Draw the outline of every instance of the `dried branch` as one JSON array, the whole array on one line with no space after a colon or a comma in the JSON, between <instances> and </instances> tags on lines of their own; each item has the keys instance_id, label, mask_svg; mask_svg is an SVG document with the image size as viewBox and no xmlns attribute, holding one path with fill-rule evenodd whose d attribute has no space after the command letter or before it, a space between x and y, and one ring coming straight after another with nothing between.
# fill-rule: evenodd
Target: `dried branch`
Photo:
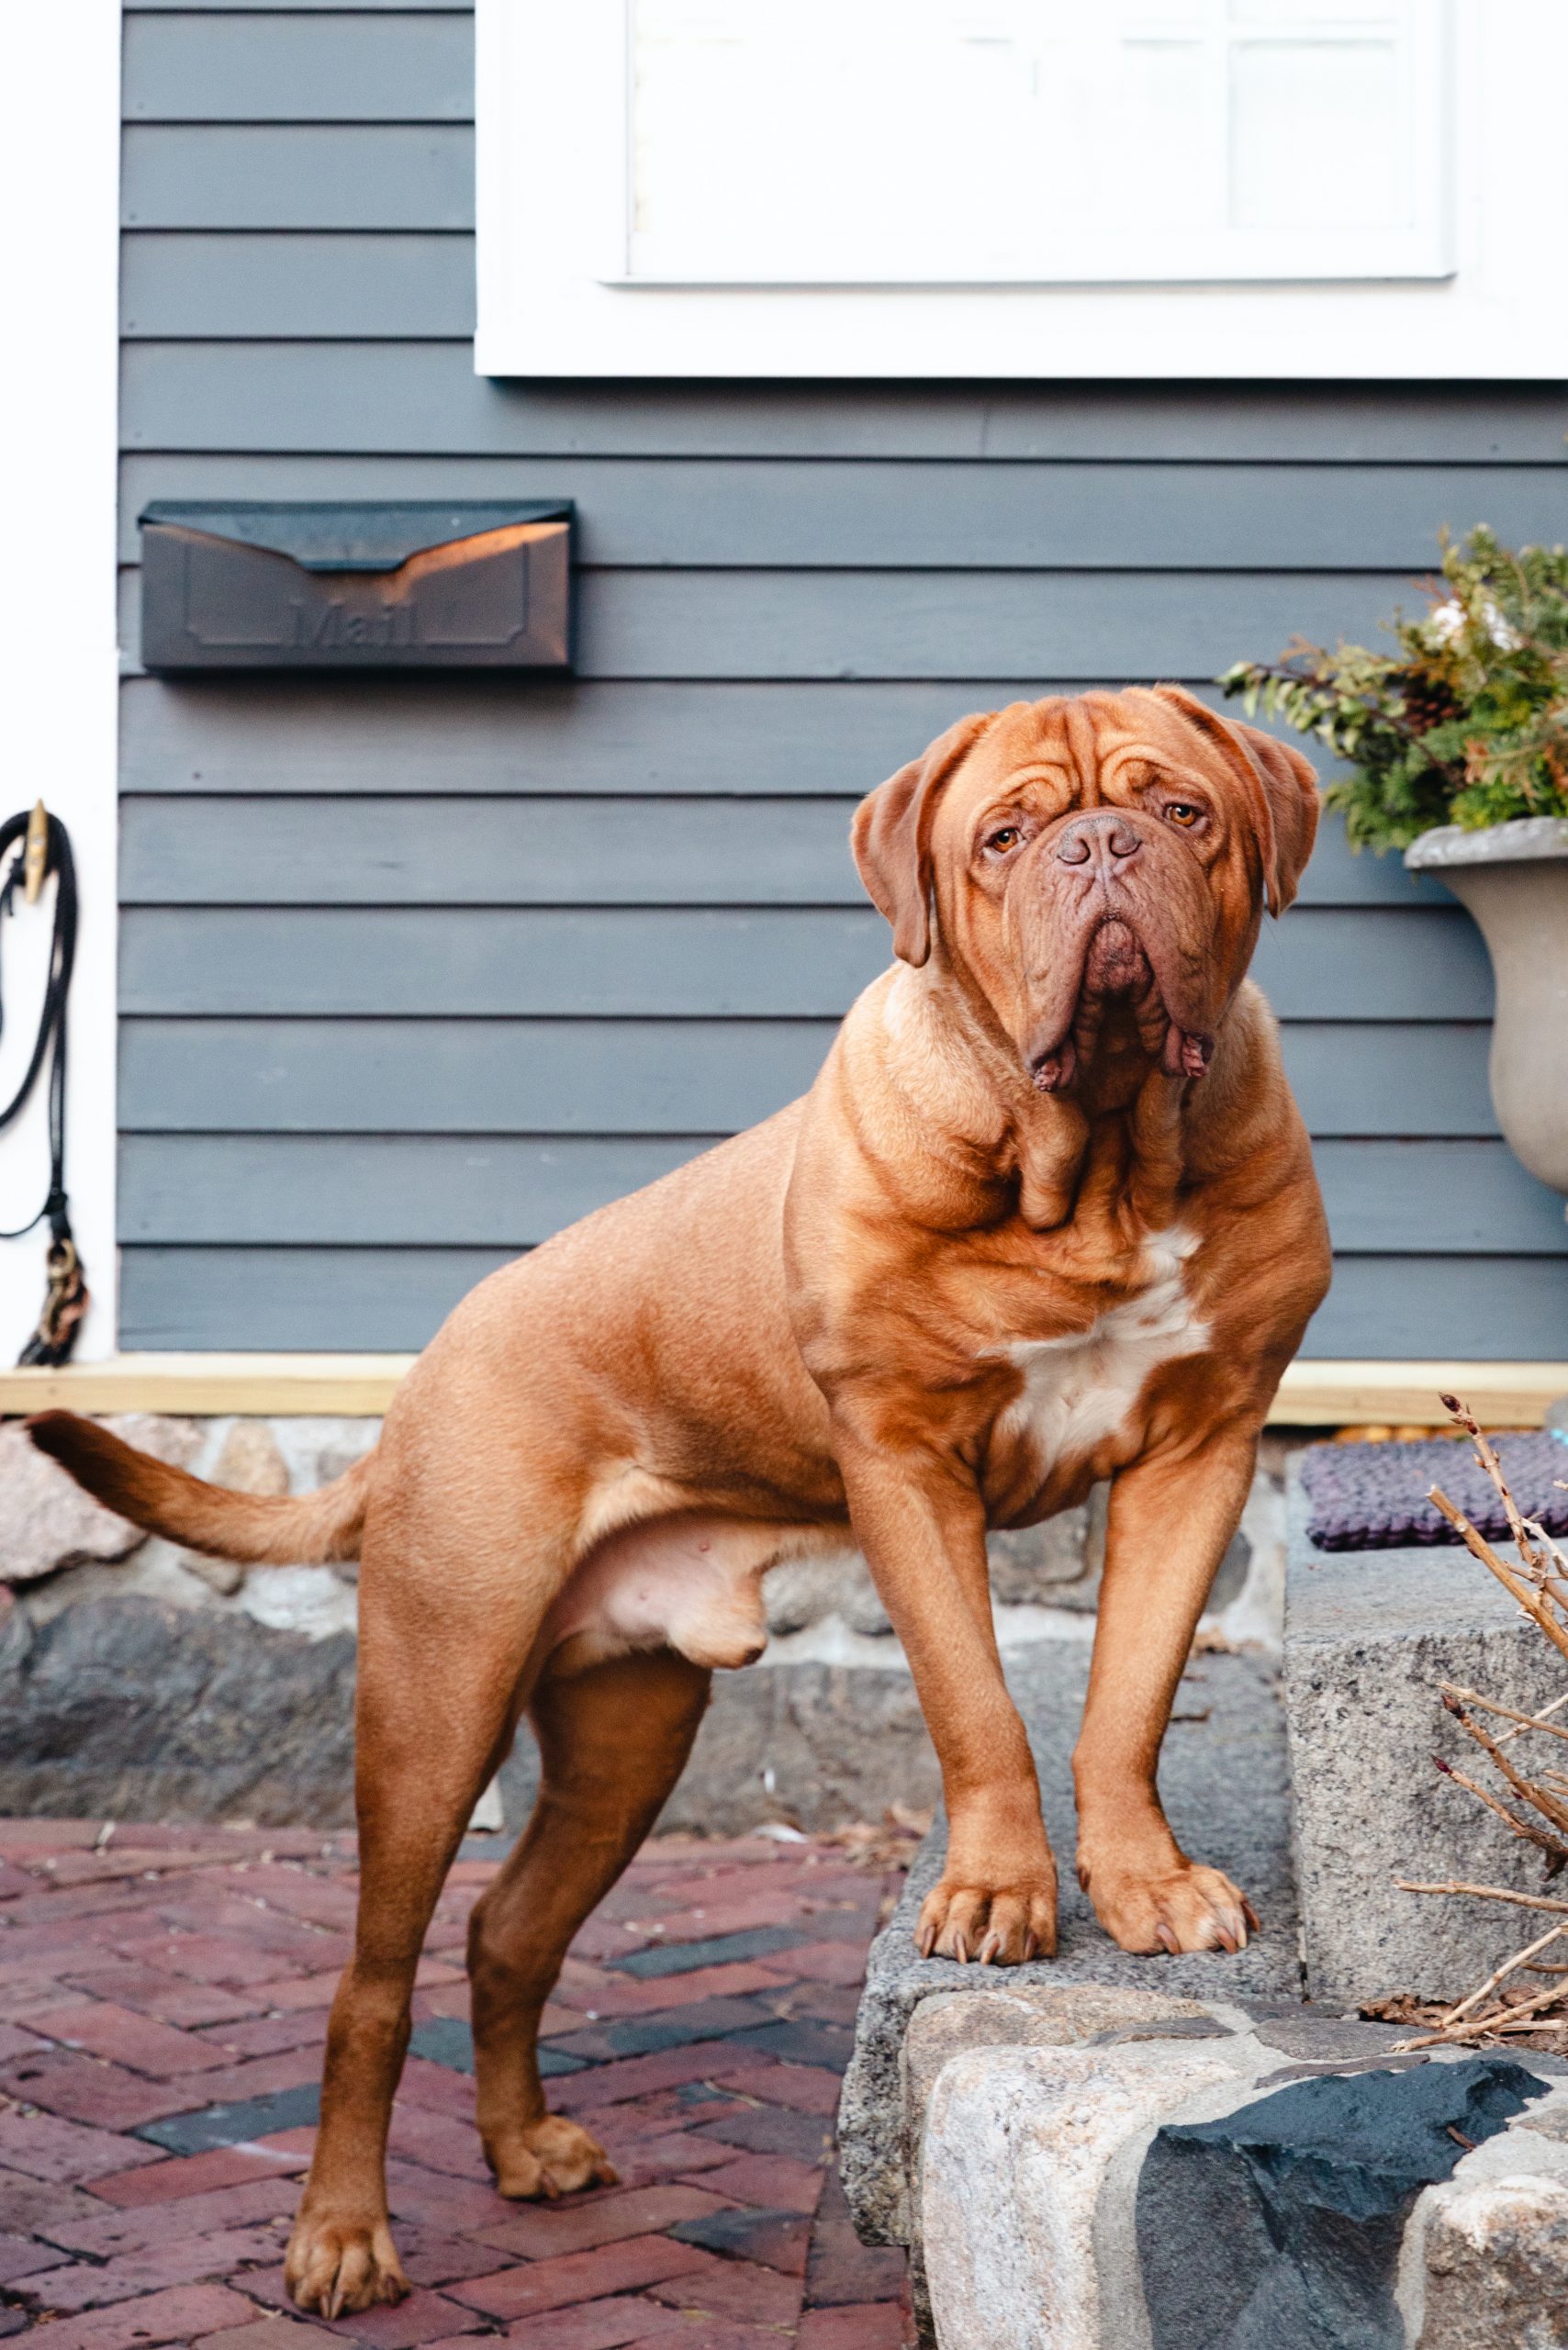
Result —
<instances>
[{"instance_id":1,"label":"dried branch","mask_svg":"<svg viewBox=\"0 0 1568 2350\"><path fill-rule=\"evenodd\" d=\"M1456 2025L1439 2028L1419 2039L1397 2043L1394 2053L1406 2053L1456 2040L1468 2039L1511 2026L1518 2028L1522 2018L1539 2018L1539 2011L1562 1998L1562 1985L1552 1982L1522 2001L1491 2014Z\"/></svg>"},{"instance_id":2,"label":"dried branch","mask_svg":"<svg viewBox=\"0 0 1568 2350\"><path fill-rule=\"evenodd\" d=\"M1477 1743L1517 1794L1544 1815L1553 1827L1568 1831L1568 1809L1540 1784L1527 1779L1516 1770L1492 1736L1470 1717L1459 1700L1444 1693L1443 1705L1464 1731ZM1568 1859L1568 1850L1564 1850L1563 1858Z\"/></svg>"},{"instance_id":3,"label":"dried branch","mask_svg":"<svg viewBox=\"0 0 1568 2350\"><path fill-rule=\"evenodd\" d=\"M1493 1484L1502 1503L1513 1538L1527 1569L1538 1578L1547 1572L1549 1562L1534 1547L1525 1522L1515 1503L1503 1474L1496 1452L1469 1409L1457 1398L1444 1393L1439 1399L1457 1426L1470 1436L1479 1462Z\"/></svg>"},{"instance_id":4,"label":"dried branch","mask_svg":"<svg viewBox=\"0 0 1568 2350\"><path fill-rule=\"evenodd\" d=\"M1568 1932L1568 1922L1551 1926L1495 1969L1484 1981L1449 2011L1441 2020L1442 2028L1451 2027L1503 1984L1509 1975L1521 1969L1541 1951ZM1542 1972L1554 1971L1543 1968Z\"/></svg>"},{"instance_id":5,"label":"dried branch","mask_svg":"<svg viewBox=\"0 0 1568 2350\"><path fill-rule=\"evenodd\" d=\"M1535 1845L1548 1855L1551 1874L1561 1867L1568 1857L1568 1849L1547 1830L1520 1817L1488 1789L1440 1756L1433 1756L1434 1765L1440 1773L1471 1793L1503 1819L1516 1836Z\"/></svg>"},{"instance_id":6,"label":"dried branch","mask_svg":"<svg viewBox=\"0 0 1568 2350\"><path fill-rule=\"evenodd\" d=\"M1409 2020L1430 2027L1399 2045L1412 2051L1447 2043L1568 2030L1568 1965L1542 1960L1540 1953L1568 1937L1568 1899L1456 1880L1437 1883L1395 1879L1401 1889L1415 1893L1492 1899L1549 1915L1551 1923L1445 2011L1410 2006ZM1548 1718L1568 1706L1568 1689L1533 1715L1447 1680L1439 1685L1445 1708L1523 1807L1523 1812L1441 1756L1433 1756L1436 1766L1502 1819L1513 1835L1542 1851L1549 1877L1568 1860L1568 1774L1545 1763L1531 1778L1503 1750L1531 1731L1568 1743L1568 1726ZM1470 1550L1563 1659L1568 1660L1568 1561L1540 1525L1525 1517L1513 1501L1496 1451L1465 1404L1446 1394L1442 1399L1457 1428L1470 1435L1478 1462L1497 1494L1521 1563L1510 1564L1441 1490L1434 1486L1428 1497ZM1522 1972L1545 1979L1521 1998L1504 1988ZM1495 1736L1476 1716L1481 1714L1510 1725Z\"/></svg>"},{"instance_id":7,"label":"dried branch","mask_svg":"<svg viewBox=\"0 0 1568 2350\"><path fill-rule=\"evenodd\" d=\"M1416 1894L1438 1896L1462 1896L1496 1899L1513 1905L1568 1915L1568 1900L1464 1881L1422 1882L1395 1878L1394 1883L1398 1889Z\"/></svg>"},{"instance_id":8,"label":"dried branch","mask_svg":"<svg viewBox=\"0 0 1568 2350\"><path fill-rule=\"evenodd\" d=\"M1464 1685L1444 1681L1438 1685L1445 1697L1451 1695L1466 1704L1518 1725L1518 1729L1504 1734L1498 1743L1506 1744L1528 1729L1540 1729L1551 1736L1568 1742L1568 1728L1550 1720L1548 1717L1568 1705L1568 1691L1536 1714L1529 1715L1489 1698Z\"/></svg>"},{"instance_id":9,"label":"dried branch","mask_svg":"<svg viewBox=\"0 0 1568 2350\"><path fill-rule=\"evenodd\" d=\"M1568 1632L1562 1628L1534 1590L1504 1562L1462 1512L1437 1487L1432 1487L1428 1498L1459 1532L1467 1548L1495 1576L1518 1604L1568 1661Z\"/></svg>"}]
</instances>

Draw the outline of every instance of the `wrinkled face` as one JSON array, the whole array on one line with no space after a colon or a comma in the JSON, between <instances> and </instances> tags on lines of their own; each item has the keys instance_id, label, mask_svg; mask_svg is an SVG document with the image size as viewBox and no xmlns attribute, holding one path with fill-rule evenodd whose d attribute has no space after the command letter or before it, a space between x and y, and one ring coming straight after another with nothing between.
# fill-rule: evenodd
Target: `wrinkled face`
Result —
<instances>
[{"instance_id":1,"label":"wrinkled face","mask_svg":"<svg viewBox=\"0 0 1568 2350\"><path fill-rule=\"evenodd\" d=\"M1155 1061L1174 1077L1202 1077L1221 1020L1250 960L1265 901L1277 912L1289 902L1313 842L1318 798L1307 761L1256 731L1220 719L1176 688L1014 704L998 715L966 719L861 805L853 834L857 860L870 894L894 925L895 952L915 965L927 960L935 935L948 964L985 1001L1042 1092L1069 1092L1110 1052Z\"/></svg>"}]
</instances>

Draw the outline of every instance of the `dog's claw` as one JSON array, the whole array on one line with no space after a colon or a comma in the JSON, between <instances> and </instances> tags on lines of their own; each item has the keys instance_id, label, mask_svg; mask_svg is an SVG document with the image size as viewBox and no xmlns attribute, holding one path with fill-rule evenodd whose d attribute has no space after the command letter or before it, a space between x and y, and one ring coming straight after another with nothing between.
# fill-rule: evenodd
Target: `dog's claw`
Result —
<instances>
[{"instance_id":1,"label":"dog's claw","mask_svg":"<svg viewBox=\"0 0 1568 2350\"><path fill-rule=\"evenodd\" d=\"M927 1896L913 1937L922 1956L940 1955L960 1964L1011 1965L1055 1949L1055 1874L1047 1852L1041 1874L988 1886L978 1871L972 1879L967 1872L939 1885Z\"/></svg>"},{"instance_id":2,"label":"dog's claw","mask_svg":"<svg viewBox=\"0 0 1568 2350\"><path fill-rule=\"evenodd\" d=\"M1258 1930L1257 1916L1242 1894L1221 1872L1176 1856L1174 1863L1146 1871L1117 1867L1103 1852L1081 1872L1090 1877L1091 1897L1103 1927L1122 1948L1134 1953L1191 1953L1214 1950L1234 1954L1247 1947L1249 1929Z\"/></svg>"},{"instance_id":3,"label":"dog's claw","mask_svg":"<svg viewBox=\"0 0 1568 2350\"><path fill-rule=\"evenodd\" d=\"M373 2227L313 2220L303 2215L296 2222L286 2262L286 2287L297 2307L332 2321L361 2311L402 2301L409 2290L385 2221Z\"/></svg>"},{"instance_id":4,"label":"dog's claw","mask_svg":"<svg viewBox=\"0 0 1568 2350\"><path fill-rule=\"evenodd\" d=\"M618 2184L618 2176L603 2147L582 2126L559 2115L550 2114L521 2129L510 2128L482 2135L486 2157L494 2175L498 2193L510 2199L554 2199L589 2187Z\"/></svg>"}]
</instances>

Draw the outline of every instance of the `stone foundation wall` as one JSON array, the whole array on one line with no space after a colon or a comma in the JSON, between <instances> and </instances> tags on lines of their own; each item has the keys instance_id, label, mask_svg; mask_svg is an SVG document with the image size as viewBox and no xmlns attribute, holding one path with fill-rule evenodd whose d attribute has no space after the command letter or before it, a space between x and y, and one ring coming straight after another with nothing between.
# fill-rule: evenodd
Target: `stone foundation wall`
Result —
<instances>
[{"instance_id":1,"label":"stone foundation wall","mask_svg":"<svg viewBox=\"0 0 1568 2350\"><path fill-rule=\"evenodd\" d=\"M357 1607L354 1565L238 1567L147 1539L89 1500L12 1425L0 1425L0 1812L339 1826L352 1818L352 1721ZM664 1825L728 1834L769 1819L811 1830L936 1800L936 1768L902 1652L861 1557L847 1549L842 1557L782 1565L764 1583L770 1647L757 1669L716 1676L713 1701ZM307 1490L340 1473L375 1443L379 1423L363 1418L188 1419L136 1415L104 1423L159 1456L234 1489L266 1494ZM1036 1528L991 1538L991 1580L1004 1654L1043 1640L1089 1641L1103 1554L1103 1494L1086 1505ZM1215 1584L1209 1622L1222 1639L1277 1647L1283 1567L1282 1475L1289 1448L1271 1437L1247 1514ZM537 1760L525 1734L499 1778L505 1824L519 1826L532 1798Z\"/></svg>"}]
</instances>

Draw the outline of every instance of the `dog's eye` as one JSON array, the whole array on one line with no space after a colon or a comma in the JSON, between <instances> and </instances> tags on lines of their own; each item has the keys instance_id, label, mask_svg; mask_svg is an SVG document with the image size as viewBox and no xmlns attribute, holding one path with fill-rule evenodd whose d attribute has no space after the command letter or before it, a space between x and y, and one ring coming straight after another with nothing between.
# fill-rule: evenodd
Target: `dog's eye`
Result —
<instances>
[{"instance_id":1,"label":"dog's eye","mask_svg":"<svg viewBox=\"0 0 1568 2350\"><path fill-rule=\"evenodd\" d=\"M985 845L989 850L1004 855L1017 845L1022 836L1019 827L1013 825L1003 825L986 837Z\"/></svg>"},{"instance_id":2,"label":"dog's eye","mask_svg":"<svg viewBox=\"0 0 1568 2350\"><path fill-rule=\"evenodd\" d=\"M1175 802L1166 806L1164 812L1168 820L1184 828L1189 828L1198 822L1203 811L1193 803Z\"/></svg>"}]
</instances>

